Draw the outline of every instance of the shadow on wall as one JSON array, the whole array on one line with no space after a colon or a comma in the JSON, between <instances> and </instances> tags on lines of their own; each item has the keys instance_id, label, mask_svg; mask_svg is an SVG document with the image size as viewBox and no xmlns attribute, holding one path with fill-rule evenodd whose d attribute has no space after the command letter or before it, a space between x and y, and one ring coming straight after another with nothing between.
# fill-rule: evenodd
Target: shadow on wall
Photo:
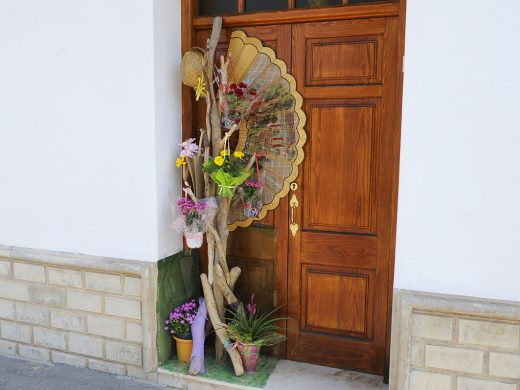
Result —
<instances>
[{"instance_id":1,"label":"shadow on wall","mask_svg":"<svg viewBox=\"0 0 520 390\"><path fill-rule=\"evenodd\" d=\"M199 267L198 252L194 251L192 253L186 252L180 252L157 262L158 272L157 309L157 343L158 359L159 365L163 364L169 360L175 350L175 346L170 335L164 331L164 322L171 311L177 306L193 298L201 296L199 277L200 272Z\"/></svg>"}]
</instances>

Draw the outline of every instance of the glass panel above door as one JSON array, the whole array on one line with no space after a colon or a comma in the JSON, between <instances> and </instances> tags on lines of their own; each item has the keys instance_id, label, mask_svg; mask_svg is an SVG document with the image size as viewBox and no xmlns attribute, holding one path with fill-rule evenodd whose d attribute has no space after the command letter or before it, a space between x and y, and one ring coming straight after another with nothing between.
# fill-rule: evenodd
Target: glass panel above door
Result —
<instances>
[{"instance_id":1,"label":"glass panel above door","mask_svg":"<svg viewBox=\"0 0 520 390\"><path fill-rule=\"evenodd\" d=\"M374 3L389 2L386 0L350 0L349 3L350 4L359 4L370 3Z\"/></svg>"},{"instance_id":2,"label":"glass panel above door","mask_svg":"<svg viewBox=\"0 0 520 390\"><path fill-rule=\"evenodd\" d=\"M342 0L296 0L296 4L295 4L297 8L306 7L312 7L329 6L340 5L342 4Z\"/></svg>"},{"instance_id":3,"label":"glass panel above door","mask_svg":"<svg viewBox=\"0 0 520 390\"><path fill-rule=\"evenodd\" d=\"M246 12L262 11L277 10L283 10L288 8L288 0L245 0L245 8Z\"/></svg>"},{"instance_id":4,"label":"glass panel above door","mask_svg":"<svg viewBox=\"0 0 520 390\"><path fill-rule=\"evenodd\" d=\"M237 13L238 11L237 4L237 0L225 0L221 1L209 0L199 0L199 15L204 16L219 15Z\"/></svg>"}]
</instances>

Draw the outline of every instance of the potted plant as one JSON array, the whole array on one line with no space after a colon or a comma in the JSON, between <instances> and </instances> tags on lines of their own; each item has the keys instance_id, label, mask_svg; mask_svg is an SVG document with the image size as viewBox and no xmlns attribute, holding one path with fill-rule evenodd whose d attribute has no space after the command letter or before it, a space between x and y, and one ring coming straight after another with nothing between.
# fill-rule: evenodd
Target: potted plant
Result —
<instances>
[{"instance_id":1,"label":"potted plant","mask_svg":"<svg viewBox=\"0 0 520 390\"><path fill-rule=\"evenodd\" d=\"M189 363L191 358L193 344L191 326L195 319L198 307L196 300L191 300L177 307L169 314L168 318L165 322L165 331L168 331L172 336L176 343L177 355L179 361Z\"/></svg>"},{"instance_id":2,"label":"potted plant","mask_svg":"<svg viewBox=\"0 0 520 390\"><path fill-rule=\"evenodd\" d=\"M218 186L218 195L222 197L232 197L235 193L236 188L240 185L252 174L252 170L244 163L244 153L240 151L235 151L232 155L228 149L223 149L219 155L212 158L203 164L203 169Z\"/></svg>"},{"instance_id":3,"label":"potted plant","mask_svg":"<svg viewBox=\"0 0 520 390\"><path fill-rule=\"evenodd\" d=\"M180 198L177 203L178 211L179 215L172 225L174 229L185 236L187 246L190 248L201 248L203 241L203 235L206 230L213 219L218 210L217 204L215 198L209 198L196 201L186 198Z\"/></svg>"},{"instance_id":4,"label":"potted plant","mask_svg":"<svg viewBox=\"0 0 520 390\"><path fill-rule=\"evenodd\" d=\"M274 313L279 309L276 309L266 314L259 314L252 294L251 298L251 302L245 306L241 302L235 310L228 310L229 315L227 328L227 332L230 339L235 341L236 347L240 354L245 371L251 374L255 372L260 350L262 346L271 346L279 343L285 340L285 336L277 332L281 328L275 323L286 318L275 318Z\"/></svg>"},{"instance_id":5,"label":"potted plant","mask_svg":"<svg viewBox=\"0 0 520 390\"><path fill-rule=\"evenodd\" d=\"M244 208L244 215L249 218L250 217L258 217L259 214L262 207L262 203L261 199L263 187L261 182L251 180L247 180L241 187L241 195Z\"/></svg>"}]
</instances>

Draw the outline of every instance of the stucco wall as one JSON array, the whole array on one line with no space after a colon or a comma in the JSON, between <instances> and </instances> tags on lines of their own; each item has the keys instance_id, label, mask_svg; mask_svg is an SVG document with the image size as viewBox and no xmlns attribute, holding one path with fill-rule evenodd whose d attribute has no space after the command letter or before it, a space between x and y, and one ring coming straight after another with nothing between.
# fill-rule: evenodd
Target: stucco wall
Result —
<instances>
[{"instance_id":1,"label":"stucco wall","mask_svg":"<svg viewBox=\"0 0 520 390\"><path fill-rule=\"evenodd\" d=\"M0 169L1 196L0 209L0 244L153 261L179 251L181 240L168 229L169 217L168 191L178 191L178 181L171 157L180 138L180 86L173 74L180 60L180 2L157 0L45 0L2 1L0 16Z\"/></svg>"},{"instance_id":2,"label":"stucco wall","mask_svg":"<svg viewBox=\"0 0 520 390\"><path fill-rule=\"evenodd\" d=\"M514 0L497 3L465 0L456 2L445 0L438 2L408 1L400 183L395 280L395 286L399 288L520 301L520 201L520 118L518 111L520 104L520 54L516 48L520 30L518 19L520 3Z\"/></svg>"}]
</instances>

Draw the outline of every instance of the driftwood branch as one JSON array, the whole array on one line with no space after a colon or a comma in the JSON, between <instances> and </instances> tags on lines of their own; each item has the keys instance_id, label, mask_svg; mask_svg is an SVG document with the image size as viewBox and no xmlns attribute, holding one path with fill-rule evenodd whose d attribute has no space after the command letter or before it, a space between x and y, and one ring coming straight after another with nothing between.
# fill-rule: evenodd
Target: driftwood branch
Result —
<instances>
[{"instance_id":1,"label":"driftwood branch","mask_svg":"<svg viewBox=\"0 0 520 390\"><path fill-rule=\"evenodd\" d=\"M226 326L219 318L215 301L213 295L212 289L208 281L206 274L201 274L201 280L209 316L214 328L217 337L222 344L229 345L231 340L227 337ZM242 376L244 372L240 356L237 350L230 348L227 351L233 366L236 376Z\"/></svg>"},{"instance_id":2,"label":"driftwood branch","mask_svg":"<svg viewBox=\"0 0 520 390\"><path fill-rule=\"evenodd\" d=\"M235 309L238 305L238 300L226 282L223 271L220 265L216 263L215 268L215 282L220 290L227 303Z\"/></svg>"},{"instance_id":3,"label":"driftwood branch","mask_svg":"<svg viewBox=\"0 0 520 390\"><path fill-rule=\"evenodd\" d=\"M220 143L220 149L224 149L226 143L232 135L239 127L239 125L238 124L234 124L225 134Z\"/></svg>"}]
</instances>

